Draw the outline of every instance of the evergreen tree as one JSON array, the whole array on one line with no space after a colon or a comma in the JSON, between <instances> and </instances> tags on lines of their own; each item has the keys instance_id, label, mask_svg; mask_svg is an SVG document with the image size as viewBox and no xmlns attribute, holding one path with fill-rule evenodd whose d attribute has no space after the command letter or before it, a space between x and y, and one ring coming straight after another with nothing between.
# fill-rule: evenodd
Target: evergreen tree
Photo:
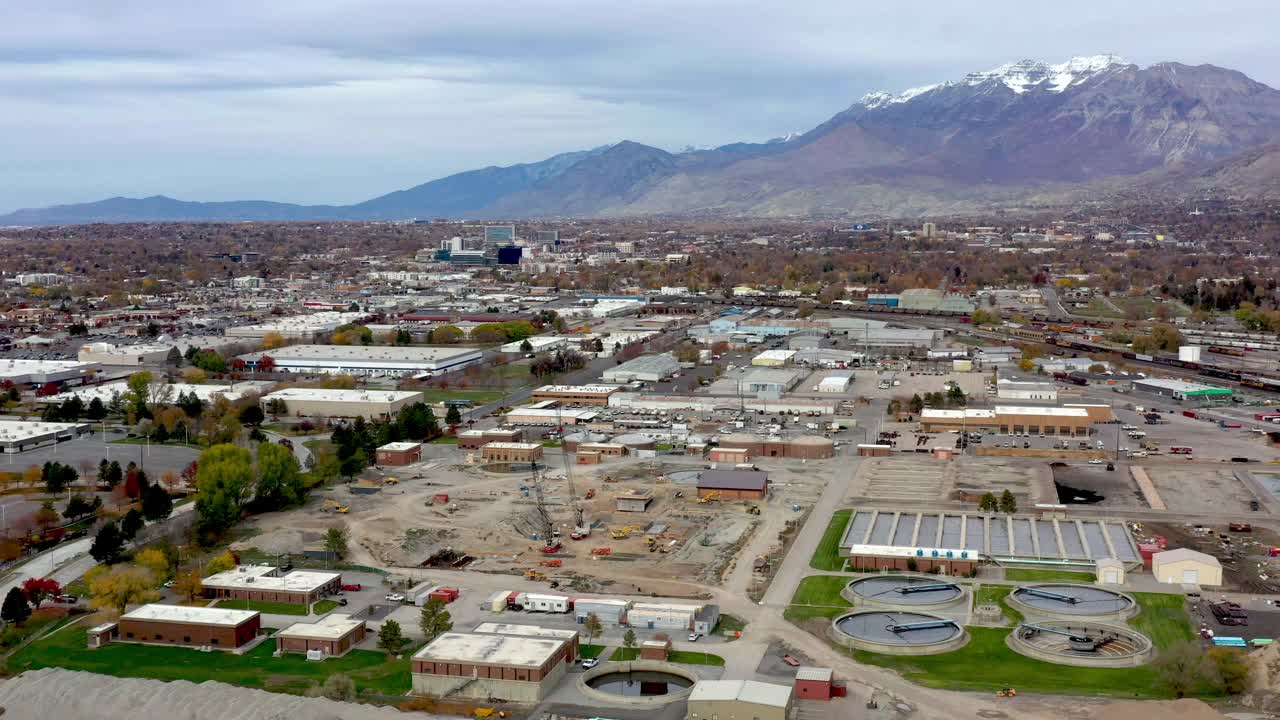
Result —
<instances>
[{"instance_id":1,"label":"evergreen tree","mask_svg":"<svg viewBox=\"0 0 1280 720\"><path fill-rule=\"evenodd\" d=\"M107 414L107 409L100 398L94 397L89 403L85 414L86 418L92 421L101 421Z\"/></svg>"},{"instance_id":2,"label":"evergreen tree","mask_svg":"<svg viewBox=\"0 0 1280 720\"><path fill-rule=\"evenodd\" d=\"M398 653L404 646L407 642L397 621L389 619L384 621L379 632L378 639L378 647L388 653L393 655Z\"/></svg>"},{"instance_id":3,"label":"evergreen tree","mask_svg":"<svg viewBox=\"0 0 1280 720\"><path fill-rule=\"evenodd\" d=\"M1017 505L1015 497L1009 489L1005 489L1001 495L999 501L999 509L1001 513L1012 514L1017 512Z\"/></svg>"},{"instance_id":4,"label":"evergreen tree","mask_svg":"<svg viewBox=\"0 0 1280 720\"><path fill-rule=\"evenodd\" d=\"M450 425L459 425L462 421L460 411L456 405L450 405L446 415L446 423Z\"/></svg>"},{"instance_id":5,"label":"evergreen tree","mask_svg":"<svg viewBox=\"0 0 1280 720\"><path fill-rule=\"evenodd\" d=\"M120 535L123 540L133 540L137 534L145 525L144 515L135 508L131 508L122 519L120 526Z\"/></svg>"},{"instance_id":6,"label":"evergreen tree","mask_svg":"<svg viewBox=\"0 0 1280 720\"><path fill-rule=\"evenodd\" d=\"M420 628L429 643L440 635L451 630L453 625L450 613L445 609L445 605L441 599L433 597L427 601L420 614Z\"/></svg>"},{"instance_id":7,"label":"evergreen tree","mask_svg":"<svg viewBox=\"0 0 1280 720\"><path fill-rule=\"evenodd\" d=\"M9 591L0 607L0 618L9 624L20 625L26 621L31 615L31 608L22 590L17 587L13 587Z\"/></svg>"},{"instance_id":8,"label":"evergreen tree","mask_svg":"<svg viewBox=\"0 0 1280 720\"><path fill-rule=\"evenodd\" d=\"M172 511L173 505L172 499L167 491L158 484L150 486L144 493L142 499L142 515L149 521L158 521L169 517Z\"/></svg>"},{"instance_id":9,"label":"evergreen tree","mask_svg":"<svg viewBox=\"0 0 1280 720\"><path fill-rule=\"evenodd\" d=\"M108 521L98 532L90 549L90 556L99 563L110 565L120 561L123 550L124 539L114 522Z\"/></svg>"}]
</instances>

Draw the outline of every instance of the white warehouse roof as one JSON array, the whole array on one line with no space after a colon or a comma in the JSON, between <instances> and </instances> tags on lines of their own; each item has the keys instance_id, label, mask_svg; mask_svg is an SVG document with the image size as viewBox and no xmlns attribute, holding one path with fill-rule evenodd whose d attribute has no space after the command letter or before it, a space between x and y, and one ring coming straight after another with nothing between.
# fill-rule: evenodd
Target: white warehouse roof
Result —
<instances>
[{"instance_id":1,"label":"white warehouse roof","mask_svg":"<svg viewBox=\"0 0 1280 720\"><path fill-rule=\"evenodd\" d=\"M786 707L791 701L791 686L745 680L699 680L694 686L688 698L689 702L706 701L738 701L774 707Z\"/></svg>"},{"instance_id":2,"label":"white warehouse roof","mask_svg":"<svg viewBox=\"0 0 1280 720\"><path fill-rule=\"evenodd\" d=\"M505 635L446 632L413 655L413 659L434 662L451 662L473 664L518 666L523 667L540 667L558 651L565 641L561 639L549 639L533 637L521 637Z\"/></svg>"},{"instance_id":3,"label":"white warehouse roof","mask_svg":"<svg viewBox=\"0 0 1280 720\"><path fill-rule=\"evenodd\" d=\"M215 625L236 626L258 615L257 611L205 607L201 606L183 606L154 603L139 607L122 615L121 620L128 620L193 623L203 625Z\"/></svg>"}]
</instances>

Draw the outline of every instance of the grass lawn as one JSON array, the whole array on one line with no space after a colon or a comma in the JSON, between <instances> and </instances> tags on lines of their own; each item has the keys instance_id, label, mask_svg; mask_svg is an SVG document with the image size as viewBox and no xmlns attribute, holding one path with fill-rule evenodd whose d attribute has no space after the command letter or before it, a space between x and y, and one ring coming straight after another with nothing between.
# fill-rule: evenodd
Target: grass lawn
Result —
<instances>
[{"instance_id":1,"label":"grass lawn","mask_svg":"<svg viewBox=\"0 0 1280 720\"><path fill-rule=\"evenodd\" d=\"M504 397L504 393L497 391L467 390L449 390L427 389L419 391L424 395L425 402L432 403L437 403L449 400L467 400L477 406L487 404L499 400Z\"/></svg>"},{"instance_id":2,"label":"grass lawn","mask_svg":"<svg viewBox=\"0 0 1280 720\"><path fill-rule=\"evenodd\" d=\"M1001 687L1014 686L1020 691L1053 694L1097 695L1121 698L1163 698L1169 696L1162 688L1155 670L1149 667L1114 669L1077 668L1031 660L1009 649L1005 642L1009 628L968 627L970 642L960 650L933 656L899 657L833 647L861 662L895 670L911 681L927 687L979 692L993 692ZM1159 650L1192 637L1193 633L1182 596L1144 593L1133 593L1144 610L1130 623L1134 628L1148 635ZM848 609L848 604L838 595L847 578L828 576L809 576L801 582L784 616L792 622L833 617ZM1002 602L1010 587L983 586L976 592L976 600L998 601L1012 620L1022 619Z\"/></svg>"},{"instance_id":3,"label":"grass lawn","mask_svg":"<svg viewBox=\"0 0 1280 720\"><path fill-rule=\"evenodd\" d=\"M322 600L312 604L312 613L318 615L323 615L339 607L339 603L333 600Z\"/></svg>"},{"instance_id":4,"label":"grass lawn","mask_svg":"<svg viewBox=\"0 0 1280 720\"><path fill-rule=\"evenodd\" d=\"M844 569L845 559L838 556L839 543L851 518L852 510L838 510L833 516L821 540L810 561L810 566L816 570L837 571Z\"/></svg>"},{"instance_id":5,"label":"grass lawn","mask_svg":"<svg viewBox=\"0 0 1280 720\"><path fill-rule=\"evenodd\" d=\"M1181 642L1193 640L1196 636L1182 595L1151 593L1130 593L1141 606L1140 614L1128 622L1130 625L1149 637L1153 642L1157 649L1165 649Z\"/></svg>"},{"instance_id":6,"label":"grass lawn","mask_svg":"<svg viewBox=\"0 0 1280 720\"><path fill-rule=\"evenodd\" d=\"M607 660L611 662L624 662L634 660L639 657L639 648L634 648L618 647Z\"/></svg>"},{"instance_id":7,"label":"grass lawn","mask_svg":"<svg viewBox=\"0 0 1280 720\"><path fill-rule=\"evenodd\" d=\"M221 652L203 653L191 648L151 646L116 643L92 651L85 647L85 623L79 621L25 648L10 658L7 667L13 673L44 667L60 667L122 677L150 678L167 681L186 680L197 683L212 680L273 691L299 694L323 682L331 674L342 673L351 677L359 691L394 696L406 693L410 687L410 664L407 651L403 660L390 659L382 652L355 650L340 658L331 658L321 662L308 662L303 655L293 653L274 659L275 642L268 640L242 656Z\"/></svg>"},{"instance_id":8,"label":"grass lawn","mask_svg":"<svg viewBox=\"0 0 1280 720\"><path fill-rule=\"evenodd\" d=\"M693 651L676 651L674 650L669 653L668 660L673 663L696 665L703 665L721 667L725 665L724 659L717 655Z\"/></svg>"},{"instance_id":9,"label":"grass lawn","mask_svg":"<svg viewBox=\"0 0 1280 720\"><path fill-rule=\"evenodd\" d=\"M195 443L186 443L175 441L170 441L162 443L152 440L149 444L158 447L185 447L203 451L204 447ZM134 438L125 438L108 441L111 444L134 445L144 445L148 444L147 439L142 437L136 437Z\"/></svg>"},{"instance_id":10,"label":"grass lawn","mask_svg":"<svg viewBox=\"0 0 1280 720\"><path fill-rule=\"evenodd\" d=\"M307 440L303 442L303 445L308 448L311 452L316 453L323 451L334 451L334 446L332 442L326 438L318 439Z\"/></svg>"},{"instance_id":11,"label":"grass lawn","mask_svg":"<svg viewBox=\"0 0 1280 720\"><path fill-rule=\"evenodd\" d=\"M584 659L588 659L597 658L605 648L606 646L602 645L588 644L584 644L579 646L579 656Z\"/></svg>"},{"instance_id":12,"label":"grass lawn","mask_svg":"<svg viewBox=\"0 0 1280 720\"><path fill-rule=\"evenodd\" d=\"M1052 582L1061 581L1079 583L1092 584L1095 579L1094 573L1055 569L1035 569L1009 568L1005 571L1005 579L1009 581L1026 582Z\"/></svg>"},{"instance_id":13,"label":"grass lawn","mask_svg":"<svg viewBox=\"0 0 1280 720\"><path fill-rule=\"evenodd\" d=\"M229 609L252 610L269 614L292 615L304 616L308 614L306 605L280 602L229 599L218 601L217 607Z\"/></svg>"},{"instance_id":14,"label":"grass lawn","mask_svg":"<svg viewBox=\"0 0 1280 720\"><path fill-rule=\"evenodd\" d=\"M797 622L814 618L831 618L848 610L851 606L849 602L839 595L840 591L851 579L838 576L810 576L803 579L797 588L790 605L784 612L784 616L788 621Z\"/></svg>"}]
</instances>

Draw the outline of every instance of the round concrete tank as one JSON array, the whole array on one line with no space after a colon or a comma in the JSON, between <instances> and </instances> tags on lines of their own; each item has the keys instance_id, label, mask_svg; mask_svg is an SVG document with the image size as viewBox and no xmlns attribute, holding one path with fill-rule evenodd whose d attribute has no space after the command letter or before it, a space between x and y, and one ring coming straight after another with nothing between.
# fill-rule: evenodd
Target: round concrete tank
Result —
<instances>
[{"instance_id":1,"label":"round concrete tank","mask_svg":"<svg viewBox=\"0 0 1280 720\"><path fill-rule=\"evenodd\" d=\"M656 440L648 436L637 433L629 433L615 437L612 442L626 446L629 450L651 450L656 448Z\"/></svg>"}]
</instances>

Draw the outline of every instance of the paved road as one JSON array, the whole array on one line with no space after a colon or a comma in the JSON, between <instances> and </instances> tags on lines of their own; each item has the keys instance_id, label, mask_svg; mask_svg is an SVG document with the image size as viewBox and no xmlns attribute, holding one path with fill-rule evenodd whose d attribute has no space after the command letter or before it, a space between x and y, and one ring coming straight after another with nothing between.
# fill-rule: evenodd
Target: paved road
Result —
<instances>
[{"instance_id":1,"label":"paved road","mask_svg":"<svg viewBox=\"0 0 1280 720\"><path fill-rule=\"evenodd\" d=\"M42 554L36 556L14 570L0 585L0 598L8 594L9 590L34 577L52 577L64 585L80 577L96 563L88 554L93 541L91 536L82 539L60 545ZM194 503L185 503L174 508L173 515L179 515L194 510Z\"/></svg>"}]
</instances>

